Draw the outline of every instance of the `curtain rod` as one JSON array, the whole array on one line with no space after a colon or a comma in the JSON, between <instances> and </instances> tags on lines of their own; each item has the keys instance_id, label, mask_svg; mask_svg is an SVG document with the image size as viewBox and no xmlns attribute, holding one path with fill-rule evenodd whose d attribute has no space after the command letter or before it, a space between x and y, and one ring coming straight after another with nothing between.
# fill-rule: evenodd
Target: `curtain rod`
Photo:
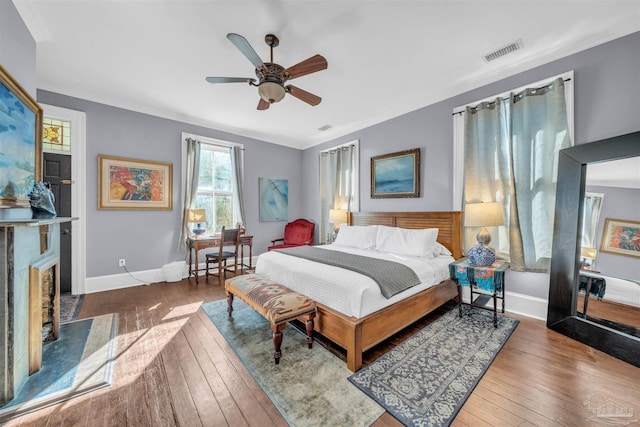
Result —
<instances>
[{"instance_id":1,"label":"curtain rod","mask_svg":"<svg viewBox=\"0 0 640 427\"><path fill-rule=\"evenodd\" d=\"M554 82L552 82L548 84L537 88L528 88L522 90L526 90L530 89L537 90L545 88ZM452 113L452 116L457 114L461 114L465 112L465 110ZM495 101L491 101L485 103L489 104L495 104ZM566 82L571 80L571 78L563 79ZM503 100L507 100L510 98L500 98ZM470 107L473 109L477 109L477 105L474 107ZM482 105L483 102L478 103Z\"/></svg>"}]
</instances>

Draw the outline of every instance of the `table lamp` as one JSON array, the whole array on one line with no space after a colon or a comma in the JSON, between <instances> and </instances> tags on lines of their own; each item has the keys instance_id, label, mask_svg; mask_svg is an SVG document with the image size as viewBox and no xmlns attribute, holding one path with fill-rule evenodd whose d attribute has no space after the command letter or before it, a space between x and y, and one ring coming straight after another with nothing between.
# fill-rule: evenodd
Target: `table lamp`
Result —
<instances>
[{"instance_id":1,"label":"table lamp","mask_svg":"<svg viewBox=\"0 0 640 427\"><path fill-rule=\"evenodd\" d=\"M470 249L467 254L471 263L478 266L489 266L495 262L495 250L489 246L492 237L486 227L504 225L504 222L501 203L497 202L482 202L480 203L470 203L466 204L464 213L465 219L465 226L470 227L482 227L477 235L478 245Z\"/></svg>"},{"instance_id":2,"label":"table lamp","mask_svg":"<svg viewBox=\"0 0 640 427\"><path fill-rule=\"evenodd\" d=\"M581 262L581 269L592 270L596 267L594 265L597 252L596 248L586 247L581 247L581 256L580 254Z\"/></svg>"},{"instance_id":3,"label":"table lamp","mask_svg":"<svg viewBox=\"0 0 640 427\"><path fill-rule=\"evenodd\" d=\"M207 221L206 214L206 209L189 209L188 214L187 223L195 223L196 227L191 230L197 236L205 232L207 228L202 228L201 224Z\"/></svg>"},{"instance_id":4,"label":"table lamp","mask_svg":"<svg viewBox=\"0 0 640 427\"><path fill-rule=\"evenodd\" d=\"M346 223L348 219L347 218L347 211L340 209L330 209L329 214L329 222L334 223L334 230L333 241L336 237L341 224Z\"/></svg>"}]
</instances>

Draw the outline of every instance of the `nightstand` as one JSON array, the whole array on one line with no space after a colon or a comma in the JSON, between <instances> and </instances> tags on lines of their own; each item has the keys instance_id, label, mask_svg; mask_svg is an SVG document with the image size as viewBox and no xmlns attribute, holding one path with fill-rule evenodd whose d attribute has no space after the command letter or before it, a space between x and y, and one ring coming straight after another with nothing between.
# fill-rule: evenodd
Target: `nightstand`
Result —
<instances>
[{"instance_id":1,"label":"nightstand","mask_svg":"<svg viewBox=\"0 0 640 427\"><path fill-rule=\"evenodd\" d=\"M471 306L492 311L494 314L494 327L497 327L497 300L502 299L502 314L505 310L505 303L504 298L505 286L504 273L509 266L509 262L498 260L490 266L474 266L466 257L449 264L450 278L458 284L459 302L459 315L462 316L462 286L469 286L471 293ZM484 306L491 299L493 299L493 309Z\"/></svg>"}]
</instances>

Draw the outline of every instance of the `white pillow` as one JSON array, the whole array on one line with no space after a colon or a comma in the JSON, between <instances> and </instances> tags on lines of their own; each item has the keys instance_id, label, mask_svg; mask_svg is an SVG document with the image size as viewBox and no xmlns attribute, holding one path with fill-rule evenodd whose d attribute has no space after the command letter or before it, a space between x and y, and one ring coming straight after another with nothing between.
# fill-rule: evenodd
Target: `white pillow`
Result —
<instances>
[{"instance_id":1,"label":"white pillow","mask_svg":"<svg viewBox=\"0 0 640 427\"><path fill-rule=\"evenodd\" d=\"M438 228L422 229L407 229L395 227L379 226L376 242L376 249L382 252L388 252L403 255L424 257L431 258L434 256L434 250L438 233Z\"/></svg>"},{"instance_id":2,"label":"white pillow","mask_svg":"<svg viewBox=\"0 0 640 427\"><path fill-rule=\"evenodd\" d=\"M440 255L452 256L452 253L444 246L438 242L436 242L434 248L433 253L433 257L442 256Z\"/></svg>"},{"instance_id":3,"label":"white pillow","mask_svg":"<svg viewBox=\"0 0 640 427\"><path fill-rule=\"evenodd\" d=\"M375 225L371 226L351 226L344 224L342 224L339 229L337 236L333 244L341 246L349 246L364 249L371 249L376 246L377 232L378 226Z\"/></svg>"}]
</instances>

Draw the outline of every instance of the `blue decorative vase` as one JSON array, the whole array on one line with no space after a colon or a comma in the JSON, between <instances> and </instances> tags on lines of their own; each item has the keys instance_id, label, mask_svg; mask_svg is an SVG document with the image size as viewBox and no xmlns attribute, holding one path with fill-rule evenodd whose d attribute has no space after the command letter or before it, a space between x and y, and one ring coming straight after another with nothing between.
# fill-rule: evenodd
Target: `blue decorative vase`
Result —
<instances>
[{"instance_id":1,"label":"blue decorative vase","mask_svg":"<svg viewBox=\"0 0 640 427\"><path fill-rule=\"evenodd\" d=\"M471 263L477 266L489 266L494 263L496 258L495 253L491 247L485 246L479 244L468 251L468 257Z\"/></svg>"}]
</instances>

